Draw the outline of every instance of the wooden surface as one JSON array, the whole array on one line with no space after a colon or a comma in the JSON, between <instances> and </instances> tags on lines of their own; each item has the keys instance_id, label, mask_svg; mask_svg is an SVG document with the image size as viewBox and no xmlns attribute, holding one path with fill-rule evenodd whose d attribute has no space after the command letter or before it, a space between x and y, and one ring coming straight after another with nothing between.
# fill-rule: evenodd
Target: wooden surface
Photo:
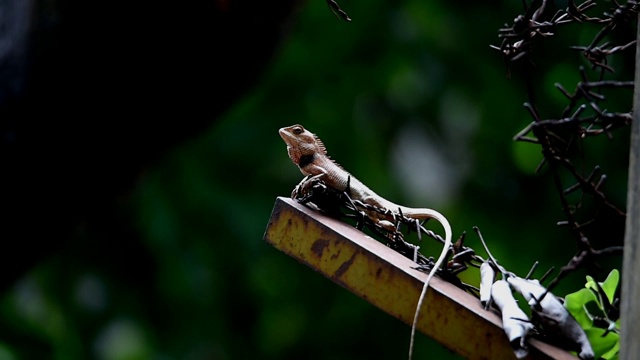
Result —
<instances>
[{"instance_id":1,"label":"wooden surface","mask_svg":"<svg viewBox=\"0 0 640 360\"><path fill-rule=\"evenodd\" d=\"M288 198L277 198L264 238L270 244L391 315L410 325L412 321L419 296L427 274L413 269L416 264L374 239L343 222L329 218ZM420 315L417 329L453 351L469 359L515 359L497 314L483 309L478 299L439 278L433 278ZM577 359L567 352L536 340L530 340L530 359ZM419 359L426 354L414 354L414 358ZM407 345L411 329L407 326ZM403 358L407 354L398 354L398 358Z\"/></svg>"},{"instance_id":2,"label":"wooden surface","mask_svg":"<svg viewBox=\"0 0 640 360\"><path fill-rule=\"evenodd\" d=\"M622 276L621 323L621 337L620 360L631 360L640 359L640 307L638 303L640 296L640 253L639 249L640 239L640 166L638 162L640 158L640 66L640 44L636 42L635 80L632 129L631 133L627 204L627 213ZM640 26L636 37L640 39Z\"/></svg>"}]
</instances>

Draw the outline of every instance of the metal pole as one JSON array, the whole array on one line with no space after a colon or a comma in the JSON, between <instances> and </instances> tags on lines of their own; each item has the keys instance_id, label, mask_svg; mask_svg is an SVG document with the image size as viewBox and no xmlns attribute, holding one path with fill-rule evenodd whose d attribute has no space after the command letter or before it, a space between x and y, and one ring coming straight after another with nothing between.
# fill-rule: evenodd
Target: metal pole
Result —
<instances>
[{"instance_id":1,"label":"metal pole","mask_svg":"<svg viewBox=\"0 0 640 360\"><path fill-rule=\"evenodd\" d=\"M640 359L640 342L637 335L640 334L640 307L637 302L640 297L640 162L640 65L640 42L636 42L635 81L633 103L633 118L631 135L627 201L627 214L624 247L621 310L621 338L620 359L625 360ZM640 39L640 30L637 35L637 39Z\"/></svg>"}]
</instances>

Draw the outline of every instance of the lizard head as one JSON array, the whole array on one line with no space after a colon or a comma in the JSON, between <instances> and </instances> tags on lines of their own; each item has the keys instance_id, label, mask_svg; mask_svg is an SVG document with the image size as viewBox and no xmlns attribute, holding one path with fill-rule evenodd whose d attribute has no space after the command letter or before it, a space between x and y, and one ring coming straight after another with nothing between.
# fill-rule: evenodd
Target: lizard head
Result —
<instances>
[{"instance_id":1,"label":"lizard head","mask_svg":"<svg viewBox=\"0 0 640 360\"><path fill-rule=\"evenodd\" d=\"M286 144L289 157L295 164L302 168L307 164L313 161L314 157L318 155L326 155L326 150L323 144L317 136L300 125L294 125L279 129L279 134Z\"/></svg>"}]
</instances>

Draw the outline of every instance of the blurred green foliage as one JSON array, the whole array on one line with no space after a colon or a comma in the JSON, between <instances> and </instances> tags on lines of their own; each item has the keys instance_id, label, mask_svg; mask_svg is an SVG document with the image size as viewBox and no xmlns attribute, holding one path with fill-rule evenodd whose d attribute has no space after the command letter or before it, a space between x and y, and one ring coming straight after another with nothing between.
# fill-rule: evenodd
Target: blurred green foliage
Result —
<instances>
[{"instance_id":1,"label":"blurred green foliage","mask_svg":"<svg viewBox=\"0 0 640 360\"><path fill-rule=\"evenodd\" d=\"M276 196L287 196L302 176L286 156L285 147L276 129L299 122L323 139L331 156L383 196L408 205L433 207L447 215L457 235L467 231L467 244L484 254L471 227L479 226L494 255L509 269L523 275L536 259L545 268L564 265L576 251L569 230L554 226L563 215L548 172L533 173L542 155L535 145L512 142L512 136L532 120L522 106L527 94L516 63L510 80L502 59L489 45L498 44L497 29L521 12L521 1L343 1L339 3L354 21L349 23L336 20L323 0L307 1L296 19L282 26L284 42L260 83L204 133L180 145L148 169L130 195L118 201L118 213L139 235L134 245L150 256L138 265L150 268L145 282L128 278L126 269L119 268L119 259L130 251L126 246L111 250L108 258L95 262L92 243L103 234L90 223L80 228L66 250L36 267L1 298L0 355L2 359L43 358L66 359L395 359L407 356L410 328L267 245L262 238ZM537 46L535 85L542 111L553 118L567 104L553 85L556 81L573 90L582 59L567 46L588 44L594 33L588 26L575 25ZM614 141L593 139L584 150L586 158L601 165L610 178L605 191L616 205L625 208L628 131L617 131ZM447 350L419 334L414 358L457 358ZM632 79L633 51L615 59L616 79ZM580 271L564 280L556 292L562 294L582 287ZM612 97L609 108L628 111L631 95ZM611 236L593 246L621 244L621 229L613 230ZM422 250L433 256L441 251L426 243ZM475 271L462 275L467 282L477 283ZM603 270L619 265L620 258L604 263ZM608 233L608 224L598 224Z\"/></svg>"}]
</instances>

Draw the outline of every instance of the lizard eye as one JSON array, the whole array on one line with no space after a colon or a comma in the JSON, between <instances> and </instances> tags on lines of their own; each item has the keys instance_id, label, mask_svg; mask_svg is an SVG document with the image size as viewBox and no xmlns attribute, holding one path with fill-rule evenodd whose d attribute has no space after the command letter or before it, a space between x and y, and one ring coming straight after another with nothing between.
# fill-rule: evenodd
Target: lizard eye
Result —
<instances>
[{"instance_id":1,"label":"lizard eye","mask_svg":"<svg viewBox=\"0 0 640 360\"><path fill-rule=\"evenodd\" d=\"M303 133L303 131L302 127L298 126L297 126L292 129L292 130L294 134L299 135Z\"/></svg>"}]
</instances>

